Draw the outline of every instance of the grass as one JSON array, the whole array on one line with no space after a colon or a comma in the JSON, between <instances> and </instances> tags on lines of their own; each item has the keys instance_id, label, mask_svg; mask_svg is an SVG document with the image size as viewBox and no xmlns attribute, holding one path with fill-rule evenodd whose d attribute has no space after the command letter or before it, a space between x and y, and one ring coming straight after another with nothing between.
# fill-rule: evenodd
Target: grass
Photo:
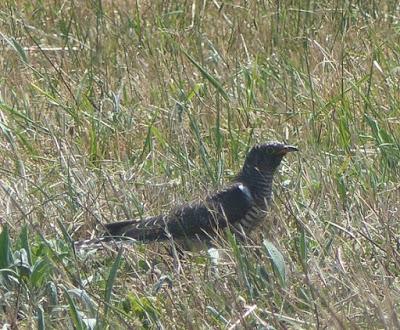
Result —
<instances>
[{"instance_id":1,"label":"grass","mask_svg":"<svg viewBox=\"0 0 400 330\"><path fill-rule=\"evenodd\" d=\"M0 5L1 56L0 113L1 146L0 165L0 323L20 328L142 328L271 328L400 328L400 273L399 212L400 188L400 19L398 1L306 1L262 2L88 1L77 4L71 1L20 1L8 1ZM286 158L275 183L274 203L265 226L253 233L246 244L239 244L230 233L218 243L227 252L218 274L213 273L204 252L194 252L183 260L174 259L162 244L126 246L117 252L112 248L75 254L71 242L102 234L102 223L163 213L177 203L197 199L227 183L240 168L247 150L257 142L280 139L300 146L300 154Z\"/></svg>"}]
</instances>

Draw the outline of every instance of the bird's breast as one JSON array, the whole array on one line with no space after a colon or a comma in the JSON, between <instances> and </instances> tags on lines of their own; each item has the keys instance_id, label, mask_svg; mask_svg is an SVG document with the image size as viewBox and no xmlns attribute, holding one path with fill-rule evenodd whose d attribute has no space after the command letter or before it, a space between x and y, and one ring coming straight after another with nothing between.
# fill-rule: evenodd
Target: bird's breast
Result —
<instances>
[{"instance_id":1,"label":"bird's breast","mask_svg":"<svg viewBox=\"0 0 400 330\"><path fill-rule=\"evenodd\" d=\"M238 222L246 231L250 231L257 227L261 222L265 220L268 208L271 202L272 192L272 185L273 175L266 174L268 175L260 175L252 177L251 188L250 193L253 198L253 202L252 205L248 211Z\"/></svg>"}]
</instances>

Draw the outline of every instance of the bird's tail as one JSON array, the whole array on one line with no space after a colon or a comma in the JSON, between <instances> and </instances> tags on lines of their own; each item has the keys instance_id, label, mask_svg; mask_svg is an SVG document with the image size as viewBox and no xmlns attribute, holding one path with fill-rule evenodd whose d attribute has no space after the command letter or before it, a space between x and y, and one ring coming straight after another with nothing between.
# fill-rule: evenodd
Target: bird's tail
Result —
<instances>
[{"instance_id":1,"label":"bird's tail","mask_svg":"<svg viewBox=\"0 0 400 330\"><path fill-rule=\"evenodd\" d=\"M126 234L126 233L130 228L130 227L134 226L139 223L137 222L139 221L130 220L126 220L128 221L122 221L106 224L104 226L106 235L115 236L120 236Z\"/></svg>"},{"instance_id":2,"label":"bird's tail","mask_svg":"<svg viewBox=\"0 0 400 330\"><path fill-rule=\"evenodd\" d=\"M83 250L87 249L96 250L104 248L106 246L110 246L115 245L115 247L119 246L122 244L137 242L137 240L124 236L106 236L102 237L98 237L91 239L76 241L74 243L74 248L77 250Z\"/></svg>"},{"instance_id":3,"label":"bird's tail","mask_svg":"<svg viewBox=\"0 0 400 330\"><path fill-rule=\"evenodd\" d=\"M95 238L87 240L76 241L74 245L76 249L96 249L104 247L105 244L112 242L125 242L123 243L139 241L146 242L162 239L162 240L167 238L164 228L164 223L163 221L164 217L161 216L157 217L148 218L142 221L131 220L116 222L104 225L105 232L103 237Z\"/></svg>"},{"instance_id":4,"label":"bird's tail","mask_svg":"<svg viewBox=\"0 0 400 330\"><path fill-rule=\"evenodd\" d=\"M102 237L100 238L96 238L84 240L76 241L74 242L74 246L75 250L94 249L98 249L103 247L104 243L105 243L109 241L106 237Z\"/></svg>"},{"instance_id":5,"label":"bird's tail","mask_svg":"<svg viewBox=\"0 0 400 330\"><path fill-rule=\"evenodd\" d=\"M132 225L136 223L136 221L129 220L131 221L123 221L107 224L104 225L105 233L103 237L97 237L92 239L82 240L74 242L74 246L76 250L89 249L96 249L103 248L105 244L109 243L112 241L116 242L121 241L128 241L126 240L134 241L134 239L124 236L122 236L127 226Z\"/></svg>"}]
</instances>

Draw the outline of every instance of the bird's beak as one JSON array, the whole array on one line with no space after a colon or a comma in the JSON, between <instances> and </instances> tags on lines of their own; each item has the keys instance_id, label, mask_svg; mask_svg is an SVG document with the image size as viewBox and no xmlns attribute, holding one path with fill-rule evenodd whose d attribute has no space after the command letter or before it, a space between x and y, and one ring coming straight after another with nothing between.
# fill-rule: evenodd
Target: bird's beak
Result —
<instances>
[{"instance_id":1,"label":"bird's beak","mask_svg":"<svg viewBox=\"0 0 400 330\"><path fill-rule=\"evenodd\" d=\"M279 152L280 155L285 155L290 152L298 151L298 148L294 146L290 145L285 145Z\"/></svg>"}]
</instances>

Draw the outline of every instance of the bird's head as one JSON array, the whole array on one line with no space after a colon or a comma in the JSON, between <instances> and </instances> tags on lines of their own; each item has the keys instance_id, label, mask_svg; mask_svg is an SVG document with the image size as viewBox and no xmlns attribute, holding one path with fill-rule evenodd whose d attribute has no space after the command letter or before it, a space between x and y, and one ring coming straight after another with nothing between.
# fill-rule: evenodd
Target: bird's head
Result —
<instances>
[{"instance_id":1,"label":"bird's head","mask_svg":"<svg viewBox=\"0 0 400 330\"><path fill-rule=\"evenodd\" d=\"M267 142L269 143L259 144L254 146L247 155L244 167L250 168L254 168L259 171L263 173L269 171L274 171L278 167L281 162L282 158L289 152L298 151L297 147L278 142Z\"/></svg>"}]
</instances>

